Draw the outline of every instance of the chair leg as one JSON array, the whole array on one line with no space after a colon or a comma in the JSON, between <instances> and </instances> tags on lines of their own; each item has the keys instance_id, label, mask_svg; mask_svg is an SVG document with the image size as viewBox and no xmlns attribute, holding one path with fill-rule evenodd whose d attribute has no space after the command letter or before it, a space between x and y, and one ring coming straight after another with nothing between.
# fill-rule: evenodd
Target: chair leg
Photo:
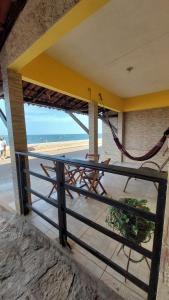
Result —
<instances>
[{"instance_id":1,"label":"chair leg","mask_svg":"<svg viewBox=\"0 0 169 300\"><path fill-rule=\"evenodd\" d=\"M100 181L98 183L100 186L102 190L102 191L101 195L105 195L103 194L107 195L107 192Z\"/></svg>"},{"instance_id":2,"label":"chair leg","mask_svg":"<svg viewBox=\"0 0 169 300\"><path fill-rule=\"evenodd\" d=\"M127 273L129 269L130 260L131 256L131 251L132 251L130 247L129 251L129 255L127 265ZM125 281L126 283L127 279L125 276Z\"/></svg>"},{"instance_id":3,"label":"chair leg","mask_svg":"<svg viewBox=\"0 0 169 300\"><path fill-rule=\"evenodd\" d=\"M84 186L86 186L89 191L90 191L90 187L86 179L83 178ZM89 182L91 185L90 181Z\"/></svg>"},{"instance_id":4,"label":"chair leg","mask_svg":"<svg viewBox=\"0 0 169 300\"><path fill-rule=\"evenodd\" d=\"M97 183L94 181L96 180L89 180L90 184L89 192L90 191L92 191L92 188L96 194L98 194L97 189ZM96 183L96 185L94 184Z\"/></svg>"},{"instance_id":5,"label":"chair leg","mask_svg":"<svg viewBox=\"0 0 169 300\"><path fill-rule=\"evenodd\" d=\"M71 199L73 199L73 197L70 191L67 189L67 192Z\"/></svg>"},{"instance_id":6,"label":"chair leg","mask_svg":"<svg viewBox=\"0 0 169 300\"><path fill-rule=\"evenodd\" d=\"M49 199L52 194L55 188L57 192L57 186L55 185L54 184L48 196Z\"/></svg>"},{"instance_id":7,"label":"chair leg","mask_svg":"<svg viewBox=\"0 0 169 300\"><path fill-rule=\"evenodd\" d=\"M123 192L126 192L127 187L129 182L131 179L131 177L128 177L128 178L125 185Z\"/></svg>"}]
</instances>

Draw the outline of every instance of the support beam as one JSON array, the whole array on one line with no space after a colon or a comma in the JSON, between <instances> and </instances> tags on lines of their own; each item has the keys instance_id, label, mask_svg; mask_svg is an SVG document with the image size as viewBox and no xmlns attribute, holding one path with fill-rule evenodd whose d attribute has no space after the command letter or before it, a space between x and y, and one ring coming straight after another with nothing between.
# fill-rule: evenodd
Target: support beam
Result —
<instances>
[{"instance_id":1,"label":"support beam","mask_svg":"<svg viewBox=\"0 0 169 300\"><path fill-rule=\"evenodd\" d=\"M91 90L92 96L92 100L96 102L100 105L110 109L114 111L122 111L122 106L123 102L121 98L114 94L110 92L101 86L85 77L72 69L64 65L60 62L46 54L42 54L21 70L23 80L36 84L41 86L70 96L75 98L89 102L91 101L90 93L89 90ZM103 101L102 102L98 94L102 94Z\"/></svg>"},{"instance_id":2,"label":"support beam","mask_svg":"<svg viewBox=\"0 0 169 300\"><path fill-rule=\"evenodd\" d=\"M124 99L123 106L123 111L125 112L142 110L153 109L157 108L168 107L169 105L169 90L165 90L167 91L162 91L148 94L142 95Z\"/></svg>"},{"instance_id":3,"label":"support beam","mask_svg":"<svg viewBox=\"0 0 169 300\"><path fill-rule=\"evenodd\" d=\"M1 109L0 110L0 118L5 126L6 128L7 126L7 120L5 115Z\"/></svg>"},{"instance_id":4,"label":"support beam","mask_svg":"<svg viewBox=\"0 0 169 300\"><path fill-rule=\"evenodd\" d=\"M89 136L89 130L76 116L71 112L67 112L70 117L72 117L72 119L86 132Z\"/></svg>"},{"instance_id":5,"label":"support beam","mask_svg":"<svg viewBox=\"0 0 169 300\"><path fill-rule=\"evenodd\" d=\"M6 67L2 66L3 87L6 107L7 124L10 150L11 158L12 171L13 183L15 199L15 204L17 212L20 214L21 210L18 183L17 170L17 166L15 154L16 151L27 151L26 129L25 126L24 108L22 86L22 80L21 75L13 71L6 69ZM29 178L27 178L27 184L29 187Z\"/></svg>"},{"instance_id":6,"label":"support beam","mask_svg":"<svg viewBox=\"0 0 169 300\"><path fill-rule=\"evenodd\" d=\"M90 102L89 105L89 153L92 154L98 155L98 106L96 102Z\"/></svg>"}]
</instances>

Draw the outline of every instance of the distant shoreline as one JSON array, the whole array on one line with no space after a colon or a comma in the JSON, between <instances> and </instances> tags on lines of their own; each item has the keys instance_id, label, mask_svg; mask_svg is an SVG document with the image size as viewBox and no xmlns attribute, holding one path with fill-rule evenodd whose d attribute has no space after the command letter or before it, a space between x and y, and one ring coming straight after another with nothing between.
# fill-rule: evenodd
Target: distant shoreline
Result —
<instances>
[{"instance_id":1,"label":"distant shoreline","mask_svg":"<svg viewBox=\"0 0 169 300\"><path fill-rule=\"evenodd\" d=\"M51 143L65 142L82 141L88 140L88 138L89 138L87 134L52 134L47 135L44 134L40 135L27 135L27 141L28 145L42 144ZM2 135L5 139L7 142L7 144L9 144L7 136ZM102 137L100 133L99 136L100 139Z\"/></svg>"},{"instance_id":2,"label":"distant shoreline","mask_svg":"<svg viewBox=\"0 0 169 300\"><path fill-rule=\"evenodd\" d=\"M85 140L79 140L52 142L44 143L28 144L28 151L42 153L49 153L53 155L61 154L72 152L75 152L80 150L84 150L88 151L89 145L89 140L87 139ZM102 139L100 138L99 137L98 142L99 146L103 145L102 144ZM7 155L9 158L9 146L7 146Z\"/></svg>"}]
</instances>

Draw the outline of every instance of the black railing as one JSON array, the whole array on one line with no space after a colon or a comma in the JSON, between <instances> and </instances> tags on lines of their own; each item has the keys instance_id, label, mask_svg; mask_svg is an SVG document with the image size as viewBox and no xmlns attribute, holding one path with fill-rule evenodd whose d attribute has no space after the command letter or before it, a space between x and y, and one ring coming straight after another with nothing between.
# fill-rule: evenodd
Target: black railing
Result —
<instances>
[{"instance_id":1,"label":"black railing","mask_svg":"<svg viewBox=\"0 0 169 300\"><path fill-rule=\"evenodd\" d=\"M23 214L27 214L30 209L36 213L52 225L59 230L59 239L62 246L67 246L67 237L68 237L119 273L134 284L149 294L147 300L155 300L156 298L159 273L160 259L162 243L163 228L165 208L167 181L167 174L163 172L160 173L155 170L129 168L111 165L112 166L103 166L102 164L58 157L42 155L43 154L17 152L16 157L18 173L18 178L20 201L21 210ZM147 212L130 206L115 200L66 183L64 176L64 164L88 168L95 170L136 178L158 183L158 193L157 198L156 213ZM65 188L91 198L96 201L99 201L107 205L128 211L147 220L154 222L155 226L152 251L149 250L96 223L82 215L66 207ZM66 221L67 214L111 238L136 251L151 260L150 275L148 284L138 278L96 250L70 232ZM49 198L30 188L27 174L55 184L56 184L56 180L30 170L28 166L27 160L28 156L55 162L56 166L57 190L57 201L51 198ZM30 203L29 198L30 193L45 201L58 209L58 224L42 213Z\"/></svg>"}]
</instances>

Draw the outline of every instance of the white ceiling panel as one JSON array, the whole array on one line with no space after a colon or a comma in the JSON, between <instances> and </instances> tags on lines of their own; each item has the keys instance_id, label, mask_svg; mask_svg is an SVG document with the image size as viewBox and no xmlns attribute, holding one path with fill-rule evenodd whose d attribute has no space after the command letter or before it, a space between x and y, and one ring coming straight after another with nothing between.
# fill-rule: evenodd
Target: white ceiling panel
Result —
<instances>
[{"instance_id":1,"label":"white ceiling panel","mask_svg":"<svg viewBox=\"0 0 169 300\"><path fill-rule=\"evenodd\" d=\"M46 52L51 56L58 59L66 65L77 71L92 80L100 84L109 90L123 97L128 97L162 90L169 89L169 0L112 0L96 13L84 21L76 28L65 36ZM125 69L132 65L134 69L130 73Z\"/></svg>"}]
</instances>

